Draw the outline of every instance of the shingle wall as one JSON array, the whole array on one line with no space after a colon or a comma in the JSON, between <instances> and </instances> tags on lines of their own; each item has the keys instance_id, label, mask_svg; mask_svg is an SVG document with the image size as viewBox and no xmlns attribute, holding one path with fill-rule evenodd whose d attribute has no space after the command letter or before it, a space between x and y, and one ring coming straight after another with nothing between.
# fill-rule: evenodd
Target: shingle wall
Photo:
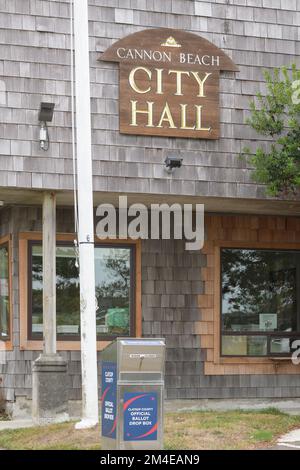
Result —
<instances>
[{"instance_id":1,"label":"shingle wall","mask_svg":"<svg viewBox=\"0 0 300 470\"><path fill-rule=\"evenodd\" d=\"M252 367L252 374L246 371L238 364L232 366L233 374L216 365L215 372L205 376L205 364L207 367L207 353L211 351L204 342L208 334L199 334L205 329L200 330L199 325L203 326L206 319L214 329L213 318L213 309L201 308L199 299L205 297L206 289L203 273L207 270L208 255L198 252L185 252L183 241L164 241L150 240L143 243L142 255L142 273L143 331L145 335L165 337L167 347L166 380L167 397L171 399L240 398L279 398L300 397L300 378L296 368L291 372L286 371L280 374L282 368L272 372L266 370L266 375L259 369L264 366L257 366L257 374L253 373L256 367ZM224 223L230 224L232 218L224 216ZM213 243L213 239L208 239L207 244ZM216 217L211 217L211 226ZM289 224L293 223L294 219L289 218ZM264 217L265 222L267 224L269 219Z\"/></svg>"},{"instance_id":2,"label":"shingle wall","mask_svg":"<svg viewBox=\"0 0 300 470\"><path fill-rule=\"evenodd\" d=\"M239 158L239 153L245 144L251 144L257 137L251 129L243 123L248 113L249 101L258 90L264 90L262 68L266 68L290 64L295 61L299 64L300 46L300 18L299 3L292 0L205 0L89 0L90 32L90 50L94 175L94 189L111 191L244 197L263 197L261 188L251 182L249 166ZM12 187L72 189L70 90L70 45L69 2L54 0L0 0L0 111L1 115L0 134L0 185ZM118 131L118 64L97 61L102 51L118 39L136 31L159 26L184 29L198 34L210 40L230 55L241 70L235 75L223 72L220 85L221 123L221 139L216 141L120 135ZM55 101L54 120L50 127L51 146L47 154L39 149L37 111L42 100ZM184 159L184 167L171 177L164 172L163 162L167 153L180 154Z\"/></svg>"},{"instance_id":3,"label":"shingle wall","mask_svg":"<svg viewBox=\"0 0 300 470\"><path fill-rule=\"evenodd\" d=\"M200 252L186 252L183 240L144 240L142 244L142 300L143 336L165 337L167 348L166 377L167 398L246 398L275 397L279 398L300 397L300 374L282 373L278 372L263 374L237 374L238 365L233 375L226 375L217 368L215 374L205 375L204 369L210 349L204 344L205 336L200 334L199 326L204 320L212 322L213 314L212 309L200 308L199 297L203 298L207 288L203 274L207 268L209 256ZM1 212L0 234L5 235L8 229L12 232L13 280L13 334L14 350L6 353L7 363L0 365L0 378L2 378L2 390L8 400L14 400L19 397L31 397L31 363L38 356L39 352L20 350L19 289L18 233L24 231L41 231L41 209L33 207L15 207ZM81 398L80 351L66 351L61 353L68 362L69 384L69 399L74 400ZM70 209L60 209L57 213L57 232L73 232L73 215ZM289 226L300 225L297 219L289 218ZM224 223L231 224L232 218L223 216ZM266 225L274 219L263 217ZM211 318L207 318L208 312Z\"/></svg>"},{"instance_id":4,"label":"shingle wall","mask_svg":"<svg viewBox=\"0 0 300 470\"><path fill-rule=\"evenodd\" d=\"M296 61L299 67L300 47L300 13L298 0L219 0L213 1L173 0L89 0L94 189L109 191L244 197L263 197L262 189L251 181L249 167L238 155L243 146L255 142L258 137L243 123L248 113L249 101L258 90L263 90L262 67L271 68ZM0 186L42 189L72 189L72 168L71 147L69 2L53 0L0 0ZM212 141L120 135L118 131L118 65L98 61L101 52L118 39L136 31L159 26L184 29L209 39L231 56L241 70L236 75L222 74L220 86L221 122L221 139ZM195 325L202 315L196 300L202 288L200 277L193 277L205 261L203 254L183 255L183 246L178 242L147 241L143 243L143 330L145 335L167 336L167 389L169 398L269 397L299 396L300 380L297 376L269 375L203 376L205 349L201 349L201 338L196 334ZM1 368L7 398L12 400L17 396L31 396L31 362L38 354L19 350L18 231L41 230L41 209L16 207L0 213L0 233L13 232L13 276L14 352L7 352L8 363ZM54 121L49 127L51 145L47 154L39 149L37 116L39 105L42 100L55 102ZM70 398L80 398L80 352L63 353L69 362L70 382ZM184 159L184 165L178 173L171 176L163 172L163 162L167 153L180 154ZM61 210L58 214L58 231L73 230L71 213Z\"/></svg>"}]
</instances>

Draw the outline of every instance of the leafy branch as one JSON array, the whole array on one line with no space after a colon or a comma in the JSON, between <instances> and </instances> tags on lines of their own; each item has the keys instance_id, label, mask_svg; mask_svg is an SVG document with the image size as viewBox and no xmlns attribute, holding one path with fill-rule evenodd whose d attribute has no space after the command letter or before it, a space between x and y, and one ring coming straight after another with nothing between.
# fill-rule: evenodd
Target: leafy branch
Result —
<instances>
[{"instance_id":1,"label":"leafy branch","mask_svg":"<svg viewBox=\"0 0 300 470\"><path fill-rule=\"evenodd\" d=\"M271 73L265 70L264 75L266 83L266 95L258 93L255 100L250 102L250 116L246 121L257 133L270 138L270 142L266 147L258 146L253 154L248 146L244 148L244 152L254 167L253 177L257 182L266 184L268 194L273 195L299 194L300 181L300 72L294 63L289 71L285 66L275 70Z\"/></svg>"}]
</instances>

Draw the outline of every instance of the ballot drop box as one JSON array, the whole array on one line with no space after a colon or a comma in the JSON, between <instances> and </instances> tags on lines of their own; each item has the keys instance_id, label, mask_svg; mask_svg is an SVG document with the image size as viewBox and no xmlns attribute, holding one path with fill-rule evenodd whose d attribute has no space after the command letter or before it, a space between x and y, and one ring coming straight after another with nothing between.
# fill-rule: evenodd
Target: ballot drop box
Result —
<instances>
[{"instance_id":1,"label":"ballot drop box","mask_svg":"<svg viewBox=\"0 0 300 470\"><path fill-rule=\"evenodd\" d=\"M165 347L165 340L160 338L119 338L101 351L101 417L102 449L154 450L163 448L163 411L164 389Z\"/></svg>"}]
</instances>

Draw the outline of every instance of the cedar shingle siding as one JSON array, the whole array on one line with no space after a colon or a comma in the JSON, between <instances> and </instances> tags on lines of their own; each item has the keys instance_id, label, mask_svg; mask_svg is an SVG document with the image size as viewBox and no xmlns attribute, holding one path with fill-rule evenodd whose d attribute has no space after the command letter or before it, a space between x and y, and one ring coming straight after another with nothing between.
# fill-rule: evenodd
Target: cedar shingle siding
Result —
<instances>
[{"instance_id":1,"label":"cedar shingle siding","mask_svg":"<svg viewBox=\"0 0 300 470\"><path fill-rule=\"evenodd\" d=\"M139 193L144 195L185 196L220 197L224 203L239 198L246 199L250 212L252 201L260 199L262 213L268 199L261 186L252 182L250 165L239 156L243 146L256 144L260 138L244 123L249 111L249 101L257 91L264 91L262 69L296 63L300 66L300 19L299 2L295 0L210 0L204 1L189 0L89 0L93 172L95 193L102 191L110 193ZM48 0L0 0L0 199L5 199L5 189L49 189L65 191L73 191L71 135L69 1ZM214 326L212 321L214 284L213 252L208 248L202 252L185 252L183 241L149 241L142 242L142 293L143 335L167 337L166 385L168 398L296 397L300 395L300 374L281 374L279 369L272 374L254 373L237 374L221 368L204 372L204 367L213 362ZM214 43L233 59L241 72L220 73L220 139L216 141L123 135L119 134L118 64L98 61L102 52L119 38L144 29L159 27L180 28L200 35ZM24 197L23 206L2 209L0 213L0 235L12 234L13 258L13 282L12 289L14 350L6 352L7 363L0 366L0 375L6 398L12 401L17 397L31 397L31 364L40 352L20 351L18 234L22 231L41 231L42 209L28 204L32 202ZM50 147L46 153L39 149L38 109L41 101L55 101L54 121L49 125ZM80 351L60 353L69 361L69 399L80 399ZM57 212L57 232L70 232L74 230L72 209L59 208ZM171 154L179 155L185 160L182 168L171 177L164 170L164 159ZM299 229L287 229L281 238L290 243L288 232ZM269 236L268 227L261 235Z\"/></svg>"}]
</instances>

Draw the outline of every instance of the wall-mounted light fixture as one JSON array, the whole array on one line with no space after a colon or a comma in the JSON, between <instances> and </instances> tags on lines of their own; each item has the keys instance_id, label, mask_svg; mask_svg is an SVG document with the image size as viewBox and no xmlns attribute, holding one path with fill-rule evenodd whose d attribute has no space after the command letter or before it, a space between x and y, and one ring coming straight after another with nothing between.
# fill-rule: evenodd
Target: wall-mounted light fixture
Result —
<instances>
[{"instance_id":1,"label":"wall-mounted light fixture","mask_svg":"<svg viewBox=\"0 0 300 470\"><path fill-rule=\"evenodd\" d=\"M182 163L183 159L179 157L175 156L168 156L165 160L165 166L166 170L168 173L172 173L176 168L180 168L182 165Z\"/></svg>"},{"instance_id":2,"label":"wall-mounted light fixture","mask_svg":"<svg viewBox=\"0 0 300 470\"><path fill-rule=\"evenodd\" d=\"M40 123L40 148L45 151L48 150L49 146L49 135L47 126L47 122L51 122L53 117L54 108L55 104L53 103L49 103L41 102L40 107L38 118Z\"/></svg>"}]
</instances>

